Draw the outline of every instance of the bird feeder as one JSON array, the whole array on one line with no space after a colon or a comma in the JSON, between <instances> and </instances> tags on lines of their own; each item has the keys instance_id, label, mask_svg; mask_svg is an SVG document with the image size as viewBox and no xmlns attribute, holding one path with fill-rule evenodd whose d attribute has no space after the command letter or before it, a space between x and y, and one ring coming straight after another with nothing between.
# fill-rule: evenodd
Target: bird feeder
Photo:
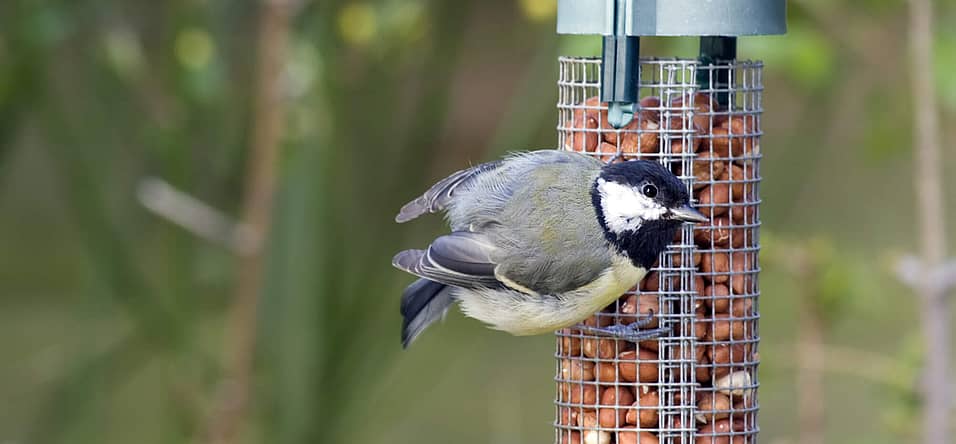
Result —
<instances>
[{"instance_id":1,"label":"bird feeder","mask_svg":"<svg viewBox=\"0 0 956 444\"><path fill-rule=\"evenodd\" d=\"M705 223L683 227L647 277L613 304L584 322L591 325L629 324L644 316L655 316L649 327L665 327L668 332L659 338L636 343L586 334L571 327L557 332L555 442L563 444L756 443L758 430L759 259L762 62L737 60L737 37L785 33L785 0L558 0L558 33L600 35L603 39L603 55L593 58L559 57L558 140L563 149L586 153L606 162L622 162L634 159L656 159L676 174L686 185L696 207L711 220ZM642 36L698 36L701 45L696 59L639 57Z\"/></svg>"}]
</instances>

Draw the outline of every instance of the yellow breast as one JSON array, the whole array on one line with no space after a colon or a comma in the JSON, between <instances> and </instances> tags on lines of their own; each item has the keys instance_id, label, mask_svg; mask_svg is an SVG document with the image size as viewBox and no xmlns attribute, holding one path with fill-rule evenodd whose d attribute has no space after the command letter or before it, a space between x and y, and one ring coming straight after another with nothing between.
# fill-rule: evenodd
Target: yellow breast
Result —
<instances>
[{"instance_id":1,"label":"yellow breast","mask_svg":"<svg viewBox=\"0 0 956 444\"><path fill-rule=\"evenodd\" d=\"M502 290L482 290L460 293L459 298L463 312L467 315L490 324L493 328L505 331L515 335L531 335L551 333L556 330L577 324L607 306L636 284L645 274L646 270L633 266L629 259L616 256L608 270L594 281L576 290L558 296L530 294L511 291L506 295L498 293Z\"/></svg>"}]
</instances>

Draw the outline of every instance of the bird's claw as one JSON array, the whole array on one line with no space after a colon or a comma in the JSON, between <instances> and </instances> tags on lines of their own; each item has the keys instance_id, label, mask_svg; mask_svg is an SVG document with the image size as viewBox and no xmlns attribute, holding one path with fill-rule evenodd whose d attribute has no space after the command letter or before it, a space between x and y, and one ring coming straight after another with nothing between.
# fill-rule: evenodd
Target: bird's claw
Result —
<instances>
[{"instance_id":1,"label":"bird's claw","mask_svg":"<svg viewBox=\"0 0 956 444\"><path fill-rule=\"evenodd\" d=\"M603 327L580 324L574 327L584 333L602 336L607 336L632 342L638 342L658 338L670 331L668 328L657 328L645 330L640 329L646 326L654 319L654 314L652 313L640 318L636 321L627 325L617 324Z\"/></svg>"}]
</instances>

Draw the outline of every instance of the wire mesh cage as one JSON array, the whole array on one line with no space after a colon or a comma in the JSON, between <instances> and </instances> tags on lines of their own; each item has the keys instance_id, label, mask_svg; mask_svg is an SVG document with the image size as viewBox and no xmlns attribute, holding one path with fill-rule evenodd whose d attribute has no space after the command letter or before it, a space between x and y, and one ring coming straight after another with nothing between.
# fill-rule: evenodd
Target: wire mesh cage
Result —
<instances>
[{"instance_id":1,"label":"wire mesh cage","mask_svg":"<svg viewBox=\"0 0 956 444\"><path fill-rule=\"evenodd\" d=\"M600 102L601 59L560 57L558 141L563 149L587 153L609 163L653 158L672 170L686 185L698 209L711 220L707 223L684 227L641 282L608 307L584 322L591 325L629 324L644 316L655 316L649 327L665 327L670 332L657 339L634 343L585 334L572 328L557 332L555 421L556 443L612 444L651 443L755 443L757 433L758 341L759 163L762 66L759 62L738 61L705 65L696 60L641 59L638 90L641 98L632 122L617 130L608 123L607 105Z\"/></svg>"}]
</instances>

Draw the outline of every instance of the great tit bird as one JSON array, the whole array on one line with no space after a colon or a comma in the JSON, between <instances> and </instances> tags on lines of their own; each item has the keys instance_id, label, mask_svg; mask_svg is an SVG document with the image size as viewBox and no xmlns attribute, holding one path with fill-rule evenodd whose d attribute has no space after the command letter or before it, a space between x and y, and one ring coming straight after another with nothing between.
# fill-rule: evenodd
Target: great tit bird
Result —
<instances>
[{"instance_id":1,"label":"great tit bird","mask_svg":"<svg viewBox=\"0 0 956 444\"><path fill-rule=\"evenodd\" d=\"M400 224L425 214L445 211L452 232L434 240L426 250L403 250L393 257L393 265L420 278L405 289L401 302L403 321L401 339L405 348L432 323L443 317L452 302L458 302L463 314L515 335L543 334L577 324L609 304L641 280L684 222L702 222L709 220L690 206L687 190L679 179L657 162L642 160L605 164L585 154L553 150L541 150L510 155L504 159L461 170L435 184L421 196L403 207L395 219ZM639 330L651 317L631 324L602 327L578 325L585 331L636 341L659 336L662 330Z\"/></svg>"}]
</instances>

